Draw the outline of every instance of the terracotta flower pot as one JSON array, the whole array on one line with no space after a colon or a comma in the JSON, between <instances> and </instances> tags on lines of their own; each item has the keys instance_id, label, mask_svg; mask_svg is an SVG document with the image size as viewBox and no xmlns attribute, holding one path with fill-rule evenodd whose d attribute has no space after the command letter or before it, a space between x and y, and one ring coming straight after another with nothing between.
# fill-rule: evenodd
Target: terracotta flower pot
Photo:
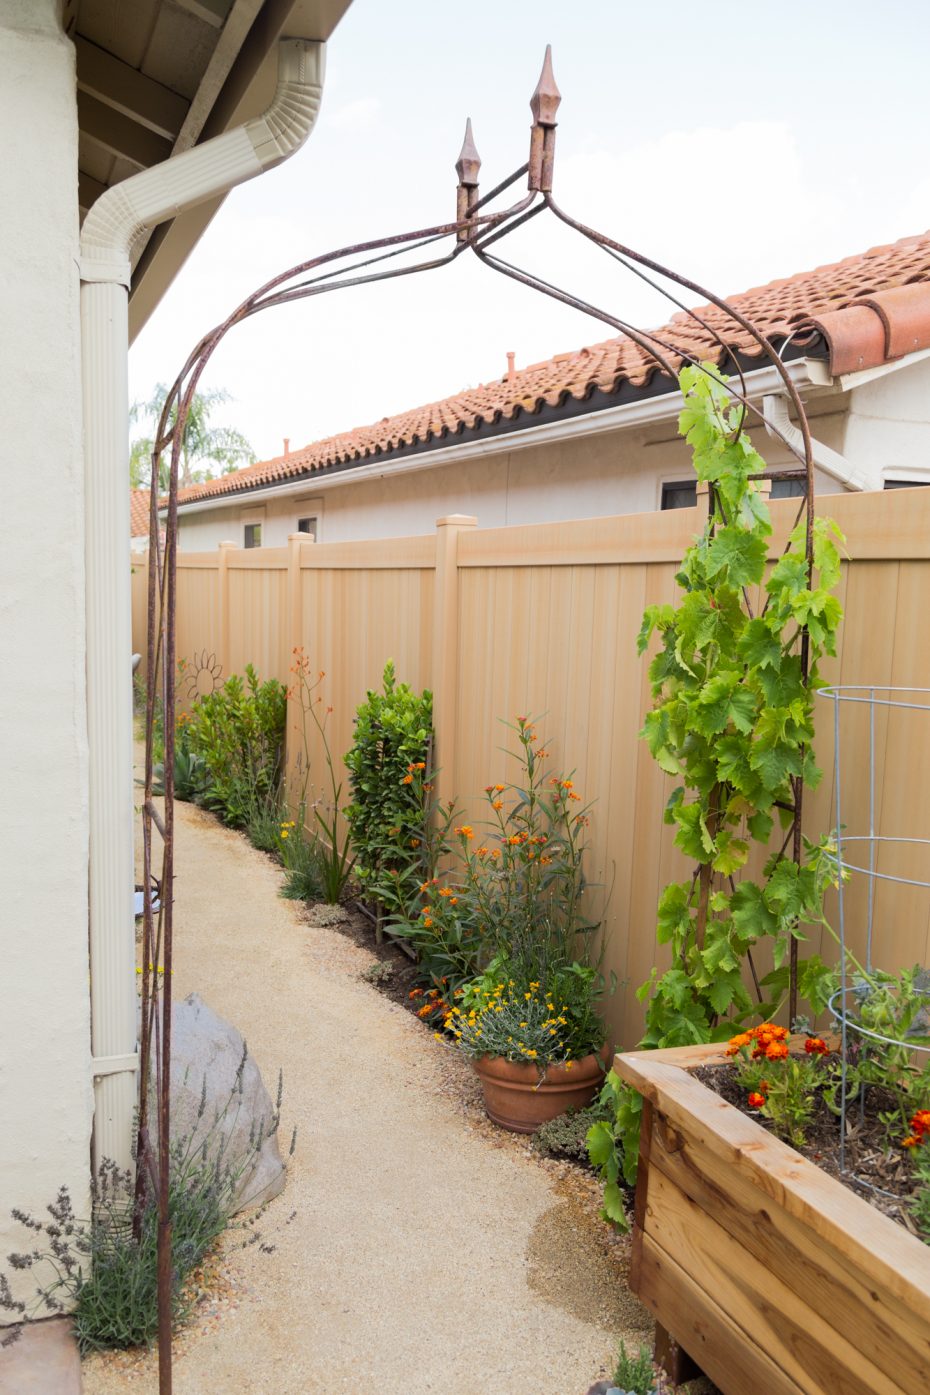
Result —
<instances>
[{"instance_id":1,"label":"terracotta flower pot","mask_svg":"<svg viewBox=\"0 0 930 1395\"><path fill-rule=\"evenodd\" d=\"M606 1046L600 1055L591 1054L575 1062L571 1067L554 1065L543 1067L527 1062L511 1062L501 1057L481 1057L474 1061L474 1068L481 1082L487 1114L497 1124L513 1132L531 1133L542 1124L571 1109L583 1108L590 1102L603 1083L608 1056Z\"/></svg>"}]
</instances>

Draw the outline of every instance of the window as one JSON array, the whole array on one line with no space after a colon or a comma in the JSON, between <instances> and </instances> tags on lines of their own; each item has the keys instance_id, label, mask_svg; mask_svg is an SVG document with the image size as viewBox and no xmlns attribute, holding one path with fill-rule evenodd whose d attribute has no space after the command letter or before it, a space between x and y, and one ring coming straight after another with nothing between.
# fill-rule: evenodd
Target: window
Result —
<instances>
[{"instance_id":1,"label":"window","mask_svg":"<svg viewBox=\"0 0 930 1395\"><path fill-rule=\"evenodd\" d=\"M250 523L244 525L244 548L261 548L261 537L262 525L259 523Z\"/></svg>"},{"instance_id":2,"label":"window","mask_svg":"<svg viewBox=\"0 0 930 1395\"><path fill-rule=\"evenodd\" d=\"M316 516L298 518L297 527L297 531L307 535L316 540L318 531L318 520Z\"/></svg>"},{"instance_id":3,"label":"window","mask_svg":"<svg viewBox=\"0 0 930 1395\"><path fill-rule=\"evenodd\" d=\"M695 507L697 502L696 483L691 481L664 483L661 490L661 510Z\"/></svg>"},{"instance_id":4,"label":"window","mask_svg":"<svg viewBox=\"0 0 930 1395\"><path fill-rule=\"evenodd\" d=\"M771 486L771 499L797 498L806 497L806 479L773 479Z\"/></svg>"},{"instance_id":5,"label":"window","mask_svg":"<svg viewBox=\"0 0 930 1395\"><path fill-rule=\"evenodd\" d=\"M930 485L930 480L900 480L886 479L883 486L884 490L918 487Z\"/></svg>"}]
</instances>

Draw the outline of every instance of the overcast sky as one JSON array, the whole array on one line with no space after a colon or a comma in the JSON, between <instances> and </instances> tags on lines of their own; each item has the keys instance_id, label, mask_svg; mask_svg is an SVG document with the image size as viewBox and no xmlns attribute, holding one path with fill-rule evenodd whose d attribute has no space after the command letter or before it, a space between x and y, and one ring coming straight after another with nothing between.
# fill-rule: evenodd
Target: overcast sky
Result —
<instances>
[{"instance_id":1,"label":"overcast sky","mask_svg":"<svg viewBox=\"0 0 930 1395\"><path fill-rule=\"evenodd\" d=\"M930 228L930 119L926 71L930 42L930 6L923 0L692 1L590 0L585 5L557 0L355 0L330 42L322 112L305 149L279 169L233 191L130 353L130 398L148 398L156 381L172 381L192 345L261 282L289 265L340 246L453 218L456 162L467 115L472 116L486 190L526 160L532 93L548 41L561 94L554 193L577 216L726 295ZM504 375L508 349L520 366L609 337L611 331L462 257L450 268L272 310L235 329L215 356L204 383L229 390L235 400L220 417L244 431L261 459L279 453L285 435L293 448ZM656 326L669 317L669 307L607 258L542 215L508 240L506 255L636 323Z\"/></svg>"}]
</instances>

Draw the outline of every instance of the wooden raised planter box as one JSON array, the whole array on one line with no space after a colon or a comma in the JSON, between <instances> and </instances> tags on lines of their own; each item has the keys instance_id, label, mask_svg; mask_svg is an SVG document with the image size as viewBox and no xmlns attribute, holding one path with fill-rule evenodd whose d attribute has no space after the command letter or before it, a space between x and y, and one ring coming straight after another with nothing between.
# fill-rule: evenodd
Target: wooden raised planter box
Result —
<instances>
[{"instance_id":1,"label":"wooden raised planter box","mask_svg":"<svg viewBox=\"0 0 930 1395\"><path fill-rule=\"evenodd\" d=\"M656 1318L658 1331L675 1359L682 1350L728 1395L911 1395L930 1391L930 1249L693 1077L695 1067L725 1061L721 1046L624 1053L615 1059L616 1072L645 1098L632 1249L631 1286Z\"/></svg>"}]
</instances>

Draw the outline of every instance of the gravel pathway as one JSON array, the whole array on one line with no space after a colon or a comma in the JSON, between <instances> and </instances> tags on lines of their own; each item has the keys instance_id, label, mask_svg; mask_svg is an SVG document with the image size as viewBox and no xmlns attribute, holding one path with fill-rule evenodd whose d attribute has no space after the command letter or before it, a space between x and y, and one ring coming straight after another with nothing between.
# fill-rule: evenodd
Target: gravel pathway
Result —
<instances>
[{"instance_id":1,"label":"gravel pathway","mask_svg":"<svg viewBox=\"0 0 930 1395\"><path fill-rule=\"evenodd\" d=\"M287 1186L260 1223L272 1254L243 1249L233 1233L193 1323L177 1340L175 1395L429 1395L578 1395L612 1368L620 1336L636 1344L650 1331L646 1315L624 1287L626 1248L596 1217L596 1186L568 1165L537 1160L523 1140L501 1133L483 1117L468 1063L360 977L375 956L332 928L313 924L313 912L277 897L281 874L270 861L199 809L178 805L175 994L194 992L240 1028L272 1091L279 1066L285 1070L282 1140L298 1125L298 1144ZM145 1354L94 1356L84 1364L84 1395L157 1390L155 1357Z\"/></svg>"}]
</instances>

